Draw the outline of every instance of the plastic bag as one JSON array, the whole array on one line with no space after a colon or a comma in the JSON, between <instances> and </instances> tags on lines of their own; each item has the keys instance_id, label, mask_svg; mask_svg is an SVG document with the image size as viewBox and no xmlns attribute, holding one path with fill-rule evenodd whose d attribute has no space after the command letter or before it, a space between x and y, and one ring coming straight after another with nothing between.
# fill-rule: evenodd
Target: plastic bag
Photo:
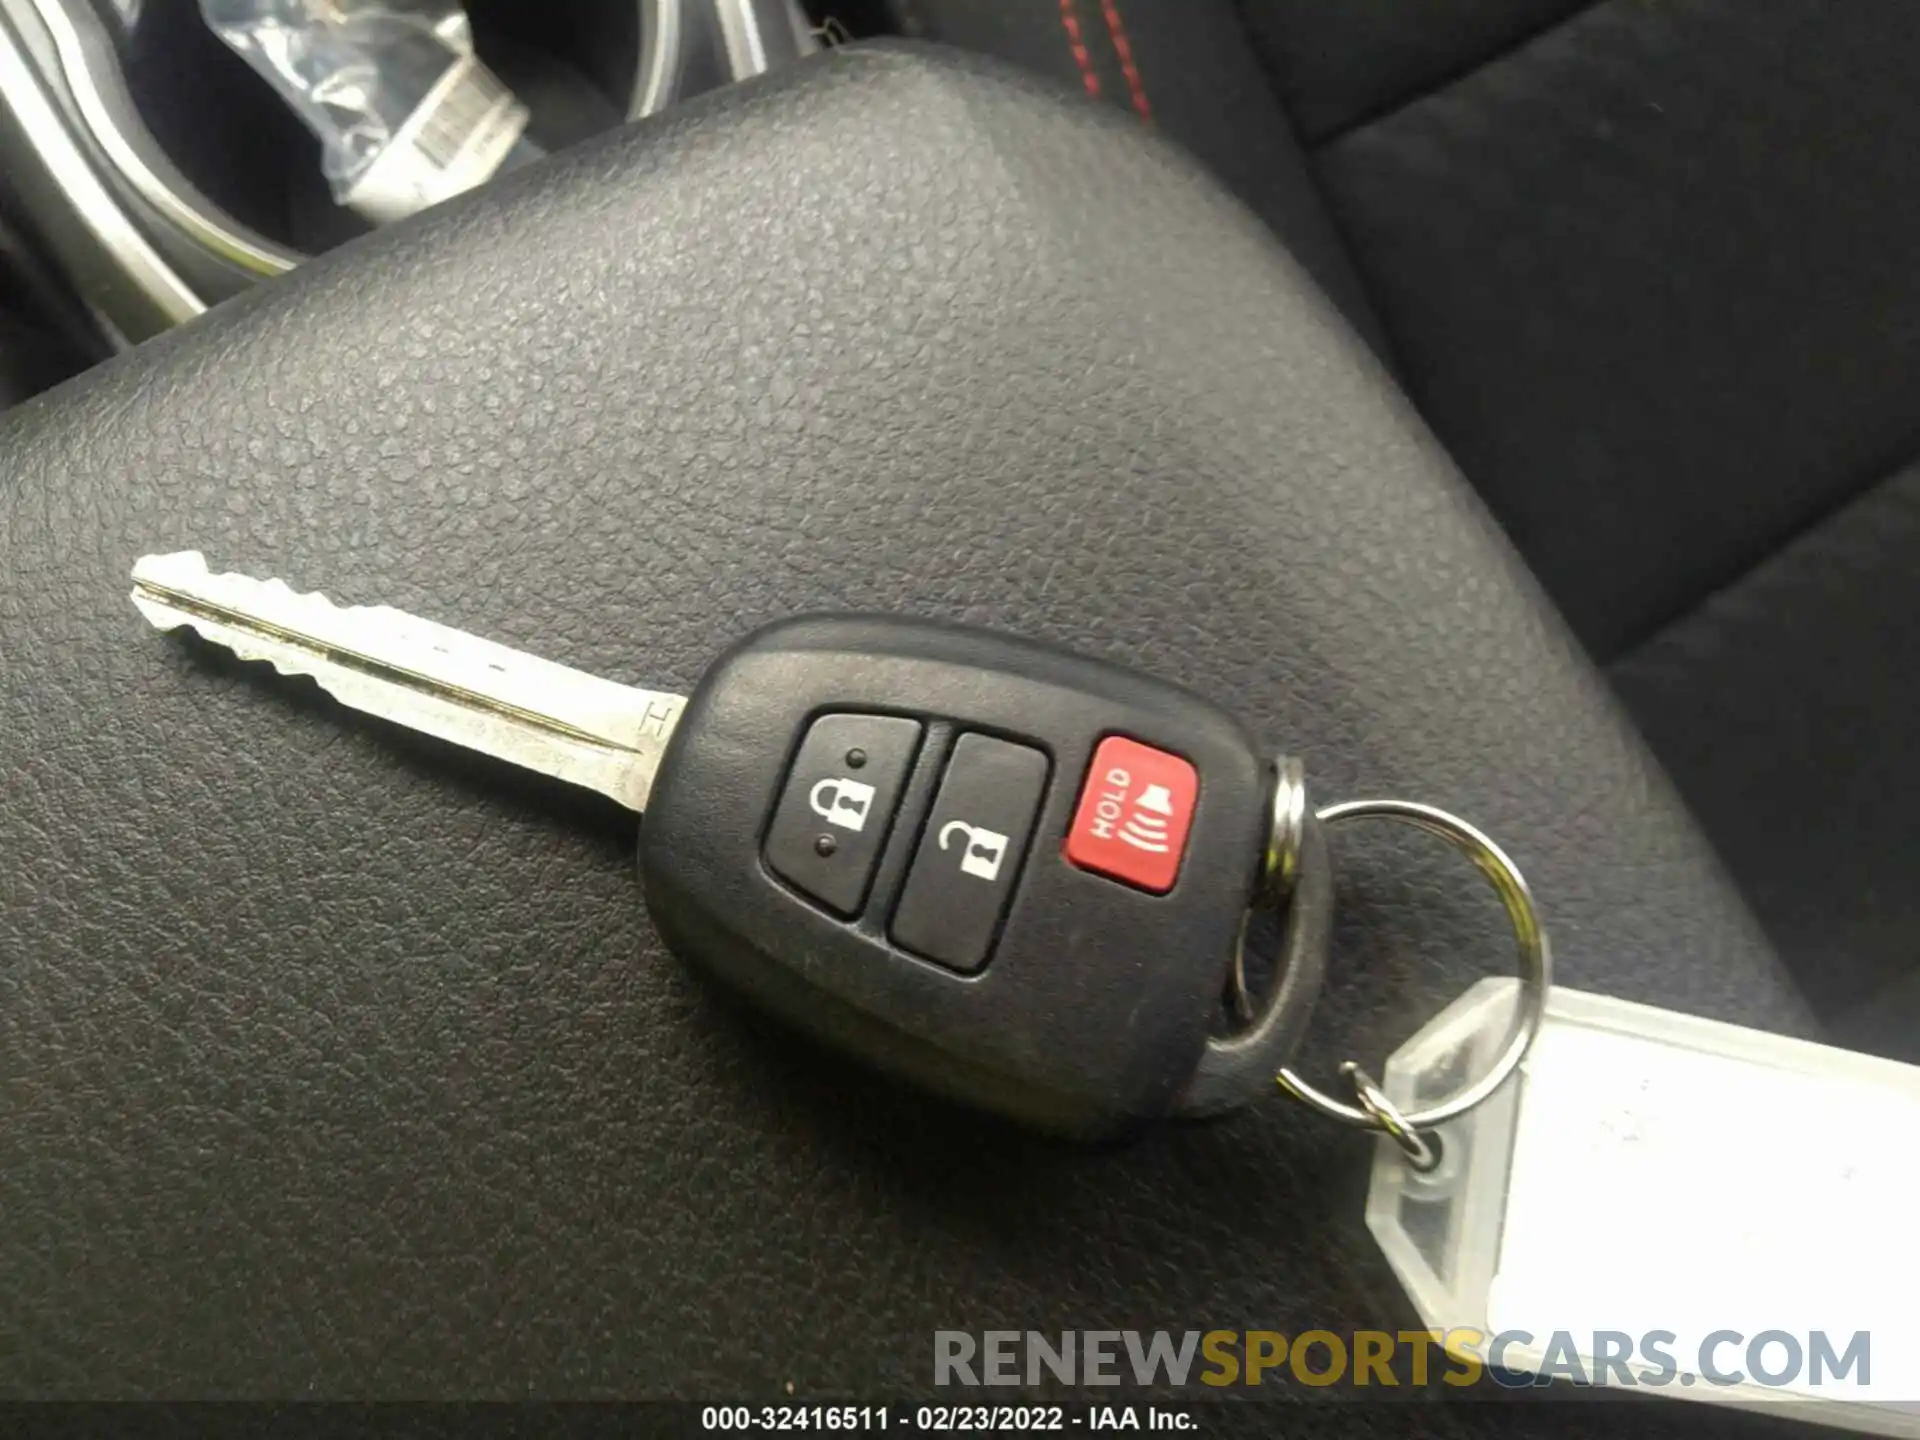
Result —
<instances>
[{"instance_id":1,"label":"plastic bag","mask_svg":"<svg viewBox=\"0 0 1920 1440\"><path fill-rule=\"evenodd\" d=\"M470 22L456 0L199 0L205 22L271 84L322 142L322 167L337 200L379 223L399 218L479 183L495 173L523 140L529 112L474 54Z\"/></svg>"}]
</instances>

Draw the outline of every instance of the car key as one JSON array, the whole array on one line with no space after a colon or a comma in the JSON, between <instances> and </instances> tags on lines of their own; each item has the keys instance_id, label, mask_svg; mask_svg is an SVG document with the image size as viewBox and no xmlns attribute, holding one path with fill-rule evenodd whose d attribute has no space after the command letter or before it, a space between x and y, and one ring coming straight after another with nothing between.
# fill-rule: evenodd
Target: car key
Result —
<instances>
[{"instance_id":1,"label":"car key","mask_svg":"<svg viewBox=\"0 0 1920 1440\"><path fill-rule=\"evenodd\" d=\"M619 685L384 607L344 607L278 582L210 572L198 551L141 559L132 599L158 629L189 626L244 658L310 677L350 706L600 792L645 815L639 856L649 911L669 947L805 1030L930 1089L1053 1131L1094 1138L1165 1116L1215 1114L1271 1093L1317 991L1328 926L1326 885L1303 886L1289 916L1277 979L1248 1029L1214 1033L1249 908L1259 897L1276 801L1272 769L1233 718L1187 691L1114 666L1011 637L934 622L877 616L819 616L780 622L749 635L715 661L689 698ZM1317 833L1309 831L1301 864L1325 867Z\"/></svg>"}]
</instances>

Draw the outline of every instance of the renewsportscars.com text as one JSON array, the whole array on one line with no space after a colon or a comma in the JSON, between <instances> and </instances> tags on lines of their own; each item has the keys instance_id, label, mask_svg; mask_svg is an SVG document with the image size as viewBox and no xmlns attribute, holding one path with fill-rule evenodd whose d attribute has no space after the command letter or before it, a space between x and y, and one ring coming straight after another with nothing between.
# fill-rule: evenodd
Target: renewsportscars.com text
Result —
<instances>
[{"instance_id":1,"label":"renewsportscars.com text","mask_svg":"<svg viewBox=\"0 0 1920 1440\"><path fill-rule=\"evenodd\" d=\"M1580 1337L1563 1331L1544 1338L1520 1330L1487 1335L1479 1330L1307 1331L1292 1336L1268 1330L1154 1331L935 1331L934 1382L937 1386L1010 1387L1056 1383L1075 1386L1151 1385L1233 1387L1286 1384L1391 1388L1439 1383L1460 1388L1489 1383L1515 1389L1566 1380L1581 1384L1636 1387L1755 1384L1768 1387L1844 1384L1864 1390L1871 1385L1871 1336L1864 1330L1837 1337L1823 1331L1712 1332L1684 1354L1675 1333L1598 1331ZM1541 1358L1524 1369L1509 1368L1510 1358L1538 1349Z\"/></svg>"}]
</instances>

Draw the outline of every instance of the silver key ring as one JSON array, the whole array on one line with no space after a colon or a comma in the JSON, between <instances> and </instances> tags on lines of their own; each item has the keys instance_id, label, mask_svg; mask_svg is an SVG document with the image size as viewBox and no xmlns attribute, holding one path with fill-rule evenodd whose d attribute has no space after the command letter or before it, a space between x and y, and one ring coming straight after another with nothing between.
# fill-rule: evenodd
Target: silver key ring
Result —
<instances>
[{"instance_id":1,"label":"silver key ring","mask_svg":"<svg viewBox=\"0 0 1920 1440\"><path fill-rule=\"evenodd\" d=\"M1350 1125L1391 1135L1417 1168L1431 1168L1438 1158L1420 1134L1470 1111L1493 1095L1523 1062L1542 1026L1551 978L1550 946L1526 880L1516 865L1492 839L1465 820L1437 808L1403 800L1361 800L1332 805L1317 812L1318 822L1329 828L1345 820L1384 819L1407 824L1443 839L1469 858L1492 885L1508 914L1518 946L1520 998L1502 1051L1484 1076L1421 1111L1401 1112L1358 1064L1349 1061L1340 1068L1361 1103L1348 1104L1324 1094L1289 1068L1282 1068L1275 1078L1283 1091L1322 1113Z\"/></svg>"},{"instance_id":2,"label":"silver key ring","mask_svg":"<svg viewBox=\"0 0 1920 1440\"><path fill-rule=\"evenodd\" d=\"M1374 1121L1400 1148L1409 1164L1422 1173L1431 1172L1439 1164L1439 1155L1404 1114L1394 1105L1377 1084L1356 1062L1348 1061L1341 1065L1340 1072L1353 1085L1362 1107Z\"/></svg>"}]
</instances>

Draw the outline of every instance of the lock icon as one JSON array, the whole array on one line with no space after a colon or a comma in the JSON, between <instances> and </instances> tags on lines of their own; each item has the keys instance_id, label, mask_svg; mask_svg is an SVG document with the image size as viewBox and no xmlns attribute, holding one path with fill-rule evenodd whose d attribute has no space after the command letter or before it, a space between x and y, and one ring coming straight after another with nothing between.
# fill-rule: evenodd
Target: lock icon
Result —
<instances>
[{"instance_id":1,"label":"lock icon","mask_svg":"<svg viewBox=\"0 0 1920 1440\"><path fill-rule=\"evenodd\" d=\"M820 781L811 790L809 800L812 809L830 824L857 833L863 831L877 790L871 785L845 777L837 777Z\"/></svg>"}]
</instances>

